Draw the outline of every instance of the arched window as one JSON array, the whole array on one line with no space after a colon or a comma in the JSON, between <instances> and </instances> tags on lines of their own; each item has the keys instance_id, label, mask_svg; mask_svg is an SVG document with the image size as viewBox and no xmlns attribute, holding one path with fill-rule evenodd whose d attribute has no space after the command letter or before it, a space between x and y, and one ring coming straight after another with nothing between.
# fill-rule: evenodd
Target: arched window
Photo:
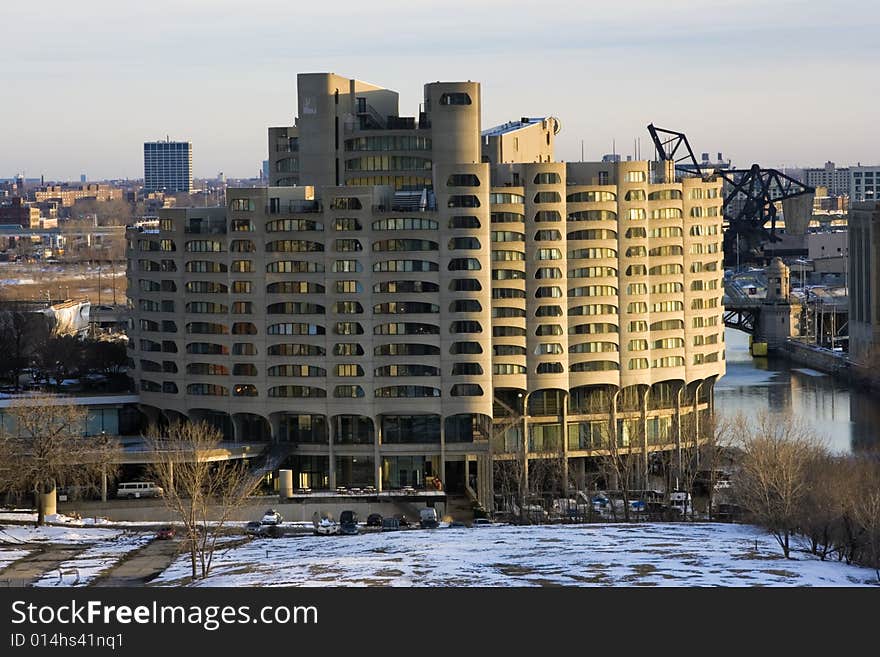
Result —
<instances>
[{"instance_id":1,"label":"arched window","mask_svg":"<svg viewBox=\"0 0 880 657\"><path fill-rule=\"evenodd\" d=\"M302 302L293 302L289 301L270 304L267 308L267 314L324 314L325 310L324 306L318 304Z\"/></svg>"},{"instance_id":2,"label":"arched window","mask_svg":"<svg viewBox=\"0 0 880 657\"><path fill-rule=\"evenodd\" d=\"M478 237L466 236L464 237L455 237L451 239L448 244L448 250L481 250L481 245Z\"/></svg>"},{"instance_id":3,"label":"arched window","mask_svg":"<svg viewBox=\"0 0 880 657\"><path fill-rule=\"evenodd\" d=\"M536 174L533 180L534 184L557 184L561 183L561 179L558 173L554 172L541 172Z\"/></svg>"},{"instance_id":4,"label":"arched window","mask_svg":"<svg viewBox=\"0 0 880 657\"><path fill-rule=\"evenodd\" d=\"M480 183L479 178L473 174L453 174L448 177L447 182L447 187L479 187Z\"/></svg>"},{"instance_id":5,"label":"arched window","mask_svg":"<svg viewBox=\"0 0 880 657\"><path fill-rule=\"evenodd\" d=\"M450 393L453 397L459 396L483 396L484 392L480 385L472 383L453 384Z\"/></svg>"},{"instance_id":6,"label":"arched window","mask_svg":"<svg viewBox=\"0 0 880 657\"><path fill-rule=\"evenodd\" d=\"M482 269L479 260L472 258L454 258L449 261L448 268L449 271L478 270Z\"/></svg>"},{"instance_id":7,"label":"arched window","mask_svg":"<svg viewBox=\"0 0 880 657\"><path fill-rule=\"evenodd\" d=\"M376 398L413 398L440 397L440 389L427 386L402 385L400 386L391 386L376 388L374 393Z\"/></svg>"},{"instance_id":8,"label":"arched window","mask_svg":"<svg viewBox=\"0 0 880 657\"><path fill-rule=\"evenodd\" d=\"M437 242L426 240L400 238L402 239L395 239L381 240L373 243L372 250L376 252L391 251L437 251L439 247Z\"/></svg>"}]
</instances>

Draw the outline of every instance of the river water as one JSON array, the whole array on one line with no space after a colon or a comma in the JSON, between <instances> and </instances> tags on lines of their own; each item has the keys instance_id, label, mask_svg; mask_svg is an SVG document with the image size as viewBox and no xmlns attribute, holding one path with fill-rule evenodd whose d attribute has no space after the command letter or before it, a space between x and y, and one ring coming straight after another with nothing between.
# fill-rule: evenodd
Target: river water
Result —
<instances>
[{"instance_id":1,"label":"river water","mask_svg":"<svg viewBox=\"0 0 880 657\"><path fill-rule=\"evenodd\" d=\"M782 416L788 414L805 419L832 452L842 454L880 447L880 397L872 397L861 390L850 386L848 382L780 358L752 358L748 349L748 334L726 328L725 337L726 345L727 373L715 386L716 412L730 416L742 411L747 417L763 411Z\"/></svg>"}]
</instances>

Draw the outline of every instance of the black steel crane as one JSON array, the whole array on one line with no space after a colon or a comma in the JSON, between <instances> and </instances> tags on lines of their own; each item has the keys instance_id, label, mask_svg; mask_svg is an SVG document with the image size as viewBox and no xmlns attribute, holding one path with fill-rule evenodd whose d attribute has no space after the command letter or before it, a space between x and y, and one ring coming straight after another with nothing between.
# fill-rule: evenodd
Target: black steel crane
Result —
<instances>
[{"instance_id":1,"label":"black steel crane","mask_svg":"<svg viewBox=\"0 0 880 657\"><path fill-rule=\"evenodd\" d=\"M816 192L814 188L775 169L766 169L755 163L748 169L704 169L696 158L684 133L658 128L651 123L648 128L660 159L674 162L676 170L706 178L715 175L722 177L727 184L724 191L723 211L728 223L724 236L725 265L732 265L739 261L761 260L760 249L763 243L777 242L781 239L776 233L776 203L791 198ZM765 227L769 221L770 231Z\"/></svg>"}]
</instances>

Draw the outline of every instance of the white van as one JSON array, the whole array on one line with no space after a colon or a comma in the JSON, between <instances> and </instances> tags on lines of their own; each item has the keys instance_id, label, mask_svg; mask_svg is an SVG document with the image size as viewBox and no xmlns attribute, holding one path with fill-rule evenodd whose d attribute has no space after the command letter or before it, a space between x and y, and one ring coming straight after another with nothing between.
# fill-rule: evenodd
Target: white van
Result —
<instances>
[{"instance_id":1,"label":"white van","mask_svg":"<svg viewBox=\"0 0 880 657\"><path fill-rule=\"evenodd\" d=\"M162 496L164 492L162 488L154 483L150 482L124 482L117 485L116 497L129 499L153 497L157 497Z\"/></svg>"}]
</instances>

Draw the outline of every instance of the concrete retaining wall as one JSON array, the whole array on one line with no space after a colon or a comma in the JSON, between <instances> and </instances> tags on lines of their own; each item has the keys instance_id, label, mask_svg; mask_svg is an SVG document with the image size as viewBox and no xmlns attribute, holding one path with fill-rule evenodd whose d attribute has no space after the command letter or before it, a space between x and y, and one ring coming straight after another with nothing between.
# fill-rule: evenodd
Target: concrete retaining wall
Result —
<instances>
[{"instance_id":1,"label":"concrete retaining wall","mask_svg":"<svg viewBox=\"0 0 880 657\"><path fill-rule=\"evenodd\" d=\"M373 501L339 498L318 499L313 501L279 502L275 496L253 499L233 515L232 520L239 521L259 520L268 508L273 508L282 514L285 522L311 521L314 513L326 513L338 520L340 513L345 510L352 510L358 513L362 522L369 513L380 513L383 517L403 513L412 522L418 522L418 509L426 507L424 503ZM97 501L81 501L58 504L58 512L64 514L78 513L84 518L96 517L116 521L147 522L167 522L176 520L174 514L168 510L160 500L146 499L142 500L114 500L104 503ZM445 503L436 501L435 506L442 517L445 512Z\"/></svg>"},{"instance_id":2,"label":"concrete retaining wall","mask_svg":"<svg viewBox=\"0 0 880 657\"><path fill-rule=\"evenodd\" d=\"M843 352L837 352L790 340L774 351L788 358L792 361L829 374L847 377L849 374L850 364Z\"/></svg>"}]
</instances>

